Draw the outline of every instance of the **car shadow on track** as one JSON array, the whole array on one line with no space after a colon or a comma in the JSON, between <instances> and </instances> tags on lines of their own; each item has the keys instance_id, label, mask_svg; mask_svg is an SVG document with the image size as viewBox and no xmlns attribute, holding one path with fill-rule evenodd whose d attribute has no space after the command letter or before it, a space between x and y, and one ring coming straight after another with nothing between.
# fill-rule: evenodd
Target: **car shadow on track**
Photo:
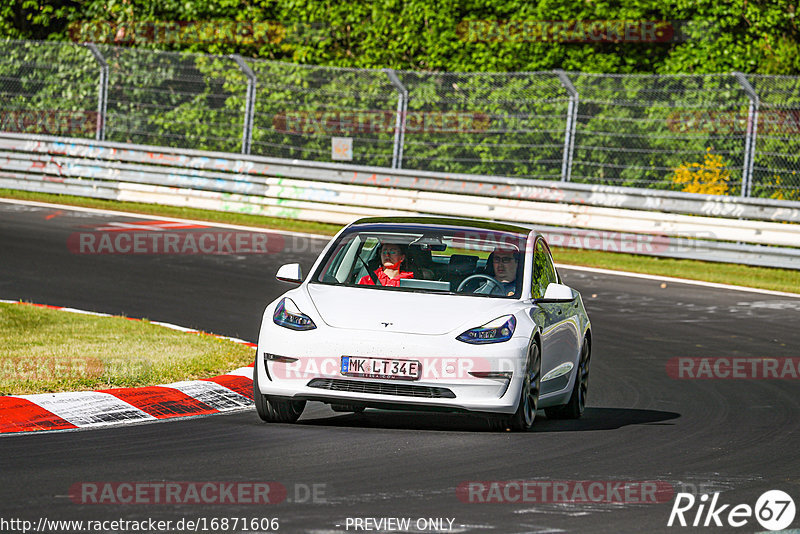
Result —
<instances>
[{"instance_id":1,"label":"car shadow on track","mask_svg":"<svg viewBox=\"0 0 800 534\"><path fill-rule=\"evenodd\" d=\"M327 414L317 417L301 418L298 425L342 427L419 430L489 432L490 428L485 417L448 413L368 410L360 414ZM665 422L680 417L679 413L653 410L618 408L587 408L582 418L575 420L555 420L547 419L543 411L539 412L531 432L537 433L612 430L631 425L654 424L674 424Z\"/></svg>"},{"instance_id":2,"label":"car shadow on track","mask_svg":"<svg viewBox=\"0 0 800 534\"><path fill-rule=\"evenodd\" d=\"M587 408L583 416L576 420L555 420L544 417L540 419L538 415L534 425L534 430L540 432L582 431L591 430L612 430L631 425L655 424L671 425L675 423L664 423L680 417L680 413L654 410L633 409L625 408Z\"/></svg>"}]
</instances>

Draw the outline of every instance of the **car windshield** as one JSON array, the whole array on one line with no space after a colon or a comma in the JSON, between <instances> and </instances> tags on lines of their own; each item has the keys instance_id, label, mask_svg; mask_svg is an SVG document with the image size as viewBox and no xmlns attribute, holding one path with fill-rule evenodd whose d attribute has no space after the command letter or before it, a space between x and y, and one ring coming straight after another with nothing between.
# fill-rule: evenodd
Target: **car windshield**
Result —
<instances>
[{"instance_id":1,"label":"car windshield","mask_svg":"<svg viewBox=\"0 0 800 534\"><path fill-rule=\"evenodd\" d=\"M312 278L311 283L351 286L372 289L472 295L478 297L519 298L521 290L526 234L480 229L401 225L373 225L354 226L341 235L329 250Z\"/></svg>"}]
</instances>

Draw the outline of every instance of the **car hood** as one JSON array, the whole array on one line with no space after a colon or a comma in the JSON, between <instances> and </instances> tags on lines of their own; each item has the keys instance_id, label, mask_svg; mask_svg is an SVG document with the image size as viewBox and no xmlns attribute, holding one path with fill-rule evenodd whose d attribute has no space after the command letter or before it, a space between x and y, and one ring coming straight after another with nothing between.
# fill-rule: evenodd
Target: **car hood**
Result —
<instances>
[{"instance_id":1,"label":"car hood","mask_svg":"<svg viewBox=\"0 0 800 534\"><path fill-rule=\"evenodd\" d=\"M434 294L310 284L306 287L310 298L323 321L330 326L339 328L432 335L445 334L459 328L467 329L479 326L501 315L513 313L513 301L471 296Z\"/></svg>"}]
</instances>

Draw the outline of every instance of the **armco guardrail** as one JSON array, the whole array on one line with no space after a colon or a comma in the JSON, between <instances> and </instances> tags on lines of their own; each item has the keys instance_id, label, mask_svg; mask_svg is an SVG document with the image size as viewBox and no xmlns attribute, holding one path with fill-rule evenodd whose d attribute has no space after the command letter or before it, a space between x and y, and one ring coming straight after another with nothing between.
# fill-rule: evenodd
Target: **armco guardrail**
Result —
<instances>
[{"instance_id":1,"label":"armco guardrail","mask_svg":"<svg viewBox=\"0 0 800 534\"><path fill-rule=\"evenodd\" d=\"M762 199L745 199L628 188L534 181L515 178L448 174L303 161L42 136L0 133L0 187L129 201L156 203L344 224L360 216L399 214L456 215L535 224L548 234L556 245L800 269L800 212L800 203Z\"/></svg>"}]
</instances>

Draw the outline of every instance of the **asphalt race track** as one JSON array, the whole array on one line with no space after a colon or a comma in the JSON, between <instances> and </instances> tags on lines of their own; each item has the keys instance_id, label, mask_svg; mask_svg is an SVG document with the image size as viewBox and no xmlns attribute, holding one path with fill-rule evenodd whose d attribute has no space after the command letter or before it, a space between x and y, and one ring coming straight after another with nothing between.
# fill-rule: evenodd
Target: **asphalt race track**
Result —
<instances>
[{"instance_id":1,"label":"asphalt race track","mask_svg":"<svg viewBox=\"0 0 800 534\"><path fill-rule=\"evenodd\" d=\"M654 481L666 484L675 492L720 493L719 503L754 505L763 491L785 490L800 506L800 380L674 379L667 372L667 361L677 357L797 357L800 344L800 299L687 285L562 269L564 281L581 291L593 324L594 343L588 407L584 418L575 422L549 421L542 414L533 431L523 434L489 432L483 419L451 415L370 411L357 415L333 413L327 406L310 404L298 425L265 425L252 410L233 414L97 430L0 436L0 518L102 520L126 519L279 518L280 532L355 532L353 518L411 518L412 529L419 518L453 519L452 532L685 532L710 529L666 527L675 495L661 502L491 503L462 502L455 489L469 481ZM254 341L265 304L289 287L273 279L278 265L296 260L308 269L323 241L286 237L284 251L272 254L210 255L78 254L68 248L69 235L141 219L0 203L0 297L166 321ZM273 504L78 504L67 496L72 485L84 482L171 482L175 481L278 482L288 489L287 501ZM743 528L710 528L714 532L753 532L765 530L752 517ZM239 529L235 532L263 532L267 529Z\"/></svg>"}]
</instances>

